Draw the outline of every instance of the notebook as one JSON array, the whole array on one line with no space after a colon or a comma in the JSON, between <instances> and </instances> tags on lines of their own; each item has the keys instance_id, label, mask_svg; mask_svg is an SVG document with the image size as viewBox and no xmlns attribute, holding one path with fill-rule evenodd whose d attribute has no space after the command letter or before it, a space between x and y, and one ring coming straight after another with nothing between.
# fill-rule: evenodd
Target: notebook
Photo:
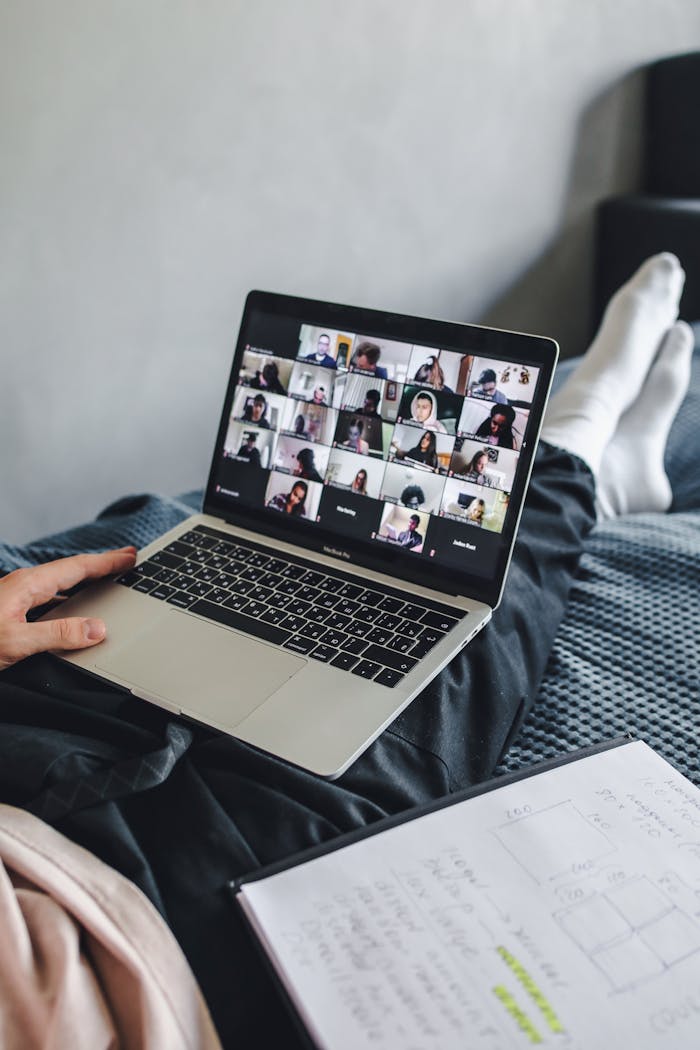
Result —
<instances>
[{"instance_id":1,"label":"notebook","mask_svg":"<svg viewBox=\"0 0 700 1050\"><path fill-rule=\"evenodd\" d=\"M532 1045L596 1050L614 1046L692 1050L698 1045L698 988L700 984L700 839L700 791L640 740L580 753L387 820L267 870L232 888L259 946L310 1046L332 1050L375 1046L390 1050L419 1047L423 1050L491 1050Z\"/></svg>"},{"instance_id":2,"label":"notebook","mask_svg":"<svg viewBox=\"0 0 700 1050\"><path fill-rule=\"evenodd\" d=\"M83 590L48 616L91 615L107 621L109 637L97 647L62 658L172 712L216 728L280 758L329 778L339 776L447 663L486 625L502 593L558 350L550 339L253 291L247 298L212 458L203 509L141 551L134 571Z\"/></svg>"}]
</instances>

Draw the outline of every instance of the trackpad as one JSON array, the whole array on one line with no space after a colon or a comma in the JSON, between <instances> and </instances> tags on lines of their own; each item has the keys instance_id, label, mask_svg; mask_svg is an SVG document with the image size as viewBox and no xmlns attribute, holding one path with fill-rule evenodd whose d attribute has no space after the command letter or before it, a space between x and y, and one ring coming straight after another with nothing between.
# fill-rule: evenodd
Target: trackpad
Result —
<instances>
[{"instance_id":1,"label":"trackpad","mask_svg":"<svg viewBox=\"0 0 700 1050\"><path fill-rule=\"evenodd\" d=\"M156 694L197 718L224 727L232 728L261 704L292 676L305 665L305 661L274 647L172 609L132 640L117 648L102 662L96 661L98 667L150 694Z\"/></svg>"}]
</instances>

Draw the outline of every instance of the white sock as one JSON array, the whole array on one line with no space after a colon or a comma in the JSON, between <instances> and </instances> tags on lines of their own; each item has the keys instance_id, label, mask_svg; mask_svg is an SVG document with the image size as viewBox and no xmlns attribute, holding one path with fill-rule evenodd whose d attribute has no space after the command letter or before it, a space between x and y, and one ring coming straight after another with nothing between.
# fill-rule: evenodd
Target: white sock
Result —
<instances>
[{"instance_id":1,"label":"white sock","mask_svg":"<svg viewBox=\"0 0 700 1050\"><path fill-rule=\"evenodd\" d=\"M638 398L622 417L617 430L605 451L597 478L596 505L599 521L624 514L668 510L672 500L671 487L664 469L664 457L668 436L679 407L688 389L694 340L692 330L683 322L677 322L667 333Z\"/></svg>"},{"instance_id":2,"label":"white sock","mask_svg":"<svg viewBox=\"0 0 700 1050\"><path fill-rule=\"evenodd\" d=\"M578 455L598 474L604 451L615 431L620 417L637 399L663 336L676 319L685 276L676 257L664 252L647 260L633 276L612 298L607 308L599 331L584 358L562 388L551 400L546 412L542 434L543 439Z\"/></svg>"}]
</instances>

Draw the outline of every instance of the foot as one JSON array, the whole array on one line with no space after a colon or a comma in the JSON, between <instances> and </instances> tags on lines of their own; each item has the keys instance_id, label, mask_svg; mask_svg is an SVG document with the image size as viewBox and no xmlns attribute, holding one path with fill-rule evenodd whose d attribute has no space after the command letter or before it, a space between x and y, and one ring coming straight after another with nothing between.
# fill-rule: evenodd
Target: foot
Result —
<instances>
[{"instance_id":1,"label":"foot","mask_svg":"<svg viewBox=\"0 0 700 1050\"><path fill-rule=\"evenodd\" d=\"M664 252L647 260L634 275L612 298L605 313L599 332L580 364L562 388L552 399L546 413L542 435L545 440L571 451L588 463L594 474L598 475L604 451L614 434L620 418L638 398L663 336L676 319L685 275L676 257Z\"/></svg>"},{"instance_id":2,"label":"foot","mask_svg":"<svg viewBox=\"0 0 700 1050\"><path fill-rule=\"evenodd\" d=\"M688 389L694 340L692 330L683 322L677 322L668 332L637 399L621 418L617 430L604 452L597 480L597 510L599 520L606 520L623 514L668 510L672 500L671 486L664 469L664 455L670 430L680 405Z\"/></svg>"}]
</instances>

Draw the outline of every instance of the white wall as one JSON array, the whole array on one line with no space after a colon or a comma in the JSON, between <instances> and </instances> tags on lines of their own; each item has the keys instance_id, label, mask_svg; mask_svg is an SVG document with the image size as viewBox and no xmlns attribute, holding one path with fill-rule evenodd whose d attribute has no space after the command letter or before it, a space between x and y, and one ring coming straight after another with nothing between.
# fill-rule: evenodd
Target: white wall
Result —
<instances>
[{"instance_id":1,"label":"white wall","mask_svg":"<svg viewBox=\"0 0 700 1050\"><path fill-rule=\"evenodd\" d=\"M660 56L700 46L700 5L694 0L361 0L254 0L4 0L0 18L0 537L20 541L93 515L107 501L128 491L174 492L200 484L206 473L245 291L257 287L456 319L489 319L559 336L566 353L581 347L587 319L591 207L602 196L634 186L639 135L637 67Z\"/></svg>"}]
</instances>

